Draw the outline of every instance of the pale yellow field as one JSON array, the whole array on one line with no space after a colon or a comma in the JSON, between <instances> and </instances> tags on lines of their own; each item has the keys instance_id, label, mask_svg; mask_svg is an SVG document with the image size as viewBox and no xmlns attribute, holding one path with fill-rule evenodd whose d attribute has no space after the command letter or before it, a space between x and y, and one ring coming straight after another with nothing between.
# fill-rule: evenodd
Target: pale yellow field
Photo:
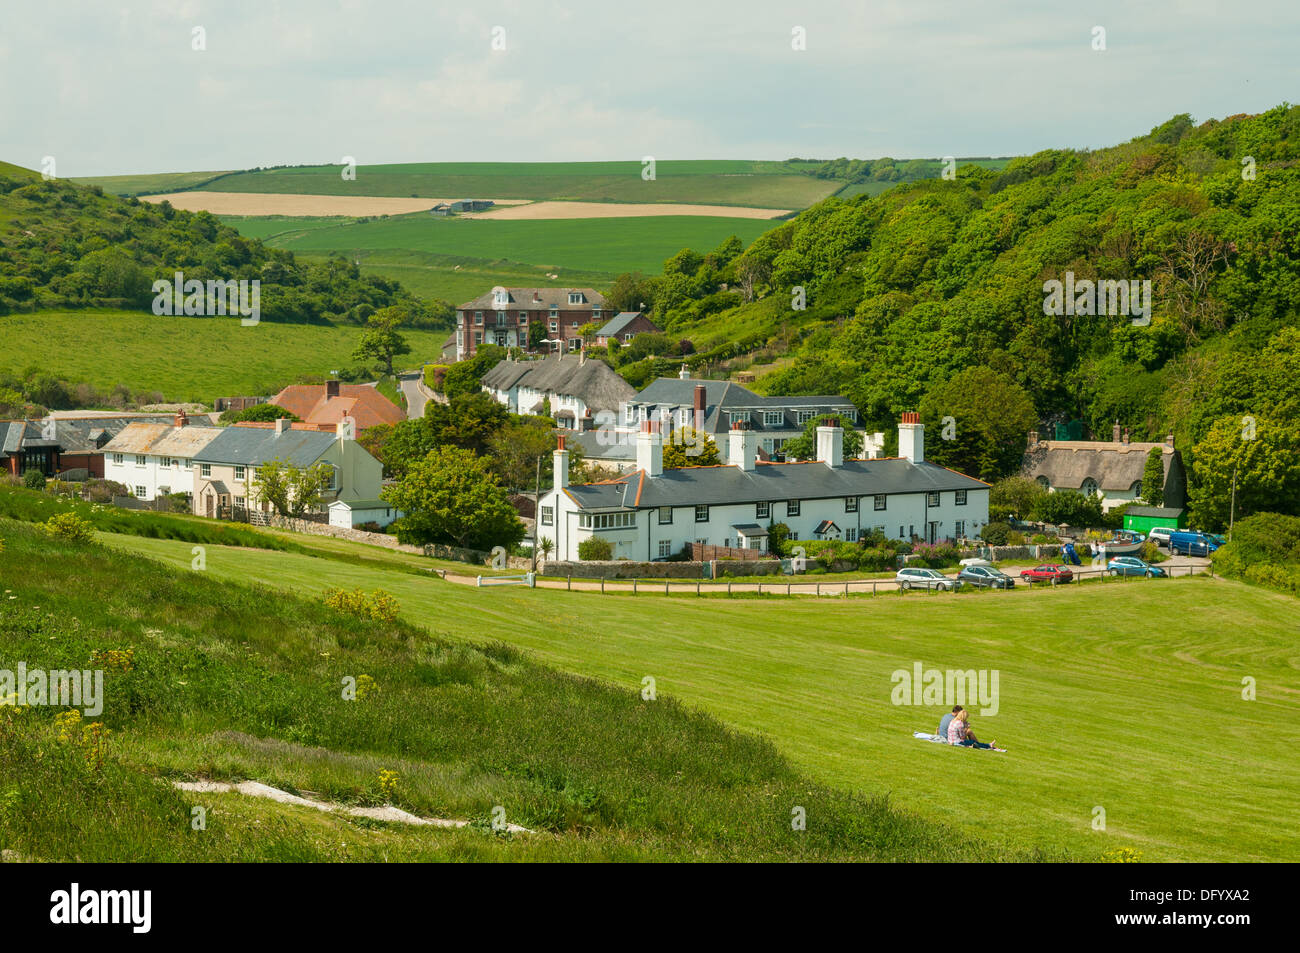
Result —
<instances>
[{"instance_id":1,"label":"pale yellow field","mask_svg":"<svg viewBox=\"0 0 1300 953\"><path fill-rule=\"evenodd\" d=\"M177 209L188 211L205 210L218 215L249 216L302 216L306 217L395 215L428 210L440 202L451 202L457 199L224 192L197 190L141 197L142 201L158 203L167 200ZM727 206L657 203L639 204L495 199L497 207L487 212L460 214L459 218L485 218L497 220L536 220L670 216L697 216L771 219L789 213L785 210Z\"/></svg>"},{"instance_id":2,"label":"pale yellow field","mask_svg":"<svg viewBox=\"0 0 1300 953\"><path fill-rule=\"evenodd\" d=\"M260 193L216 192L197 190L170 194L141 196L141 200L157 203L167 199L175 208L186 211L205 210L218 215L281 216L346 216L353 217L408 213L429 210L438 203L457 201L453 199ZM500 204L518 203L525 200L495 200Z\"/></svg>"},{"instance_id":3,"label":"pale yellow field","mask_svg":"<svg viewBox=\"0 0 1300 953\"><path fill-rule=\"evenodd\" d=\"M528 220L672 216L693 216L730 217L752 219L772 219L788 213L788 210L728 206L660 203L635 204L631 203L603 203L572 201L540 201L527 204L513 204L508 207L477 213L468 213L457 216L463 218L487 218L495 220Z\"/></svg>"}]
</instances>

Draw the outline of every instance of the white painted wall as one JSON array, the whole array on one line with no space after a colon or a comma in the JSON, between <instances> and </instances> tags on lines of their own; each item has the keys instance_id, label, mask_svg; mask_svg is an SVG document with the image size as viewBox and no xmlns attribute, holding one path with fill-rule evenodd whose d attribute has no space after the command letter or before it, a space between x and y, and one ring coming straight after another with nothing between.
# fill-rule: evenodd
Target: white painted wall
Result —
<instances>
[{"instance_id":1,"label":"white painted wall","mask_svg":"<svg viewBox=\"0 0 1300 953\"><path fill-rule=\"evenodd\" d=\"M145 490L143 500L153 500L160 495L160 488L167 487L174 493L190 493L193 489L193 469L190 459L171 458L171 465L166 467L160 465L163 458L156 455L115 454L105 453L105 479L125 484L132 495L137 495L137 487L143 486ZM115 462L118 456L122 456L122 463ZM137 457L144 461L143 466L137 462Z\"/></svg>"}]
</instances>

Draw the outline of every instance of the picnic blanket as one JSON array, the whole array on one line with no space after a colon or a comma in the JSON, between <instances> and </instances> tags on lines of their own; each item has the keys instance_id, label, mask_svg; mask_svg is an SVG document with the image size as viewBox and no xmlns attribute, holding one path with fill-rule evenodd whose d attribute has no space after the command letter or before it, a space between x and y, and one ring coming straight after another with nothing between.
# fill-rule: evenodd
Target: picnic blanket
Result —
<instances>
[{"instance_id":1,"label":"picnic blanket","mask_svg":"<svg viewBox=\"0 0 1300 953\"><path fill-rule=\"evenodd\" d=\"M913 737L920 740L935 743L948 744L946 739L936 734L932 733L917 731L913 731ZM1005 753L1006 749L995 747L987 749L976 749L979 750L988 750Z\"/></svg>"}]
</instances>

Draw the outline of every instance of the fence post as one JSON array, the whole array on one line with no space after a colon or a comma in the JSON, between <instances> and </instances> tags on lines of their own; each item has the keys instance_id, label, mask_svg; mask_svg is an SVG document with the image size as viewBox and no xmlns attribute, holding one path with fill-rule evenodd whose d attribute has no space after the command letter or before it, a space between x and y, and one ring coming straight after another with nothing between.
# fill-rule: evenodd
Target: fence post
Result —
<instances>
[{"instance_id":1,"label":"fence post","mask_svg":"<svg viewBox=\"0 0 1300 953\"><path fill-rule=\"evenodd\" d=\"M820 584L819 581L816 585L816 595L820 597Z\"/></svg>"},{"instance_id":2,"label":"fence post","mask_svg":"<svg viewBox=\"0 0 1300 953\"><path fill-rule=\"evenodd\" d=\"M788 581L787 586L787 596L791 596L791 585Z\"/></svg>"},{"instance_id":3,"label":"fence post","mask_svg":"<svg viewBox=\"0 0 1300 953\"><path fill-rule=\"evenodd\" d=\"M872 589L872 594L874 597L877 593L877 583L874 579L871 581Z\"/></svg>"},{"instance_id":4,"label":"fence post","mask_svg":"<svg viewBox=\"0 0 1300 953\"><path fill-rule=\"evenodd\" d=\"M571 575L567 577L566 586L566 591L571 591L571 583L572 579Z\"/></svg>"},{"instance_id":5,"label":"fence post","mask_svg":"<svg viewBox=\"0 0 1300 953\"><path fill-rule=\"evenodd\" d=\"M729 596L732 592L732 582L729 580L727 583L727 590Z\"/></svg>"},{"instance_id":6,"label":"fence post","mask_svg":"<svg viewBox=\"0 0 1300 953\"><path fill-rule=\"evenodd\" d=\"M605 578L601 577L600 581L601 589L601 593L604 594L605 592Z\"/></svg>"},{"instance_id":7,"label":"fence post","mask_svg":"<svg viewBox=\"0 0 1300 953\"><path fill-rule=\"evenodd\" d=\"M669 583L667 578L665 578L664 587L665 585L665 595L669 595Z\"/></svg>"},{"instance_id":8,"label":"fence post","mask_svg":"<svg viewBox=\"0 0 1300 953\"><path fill-rule=\"evenodd\" d=\"M632 580L633 586L633 590L634 596L638 592L637 585L637 581L635 578Z\"/></svg>"},{"instance_id":9,"label":"fence post","mask_svg":"<svg viewBox=\"0 0 1300 953\"><path fill-rule=\"evenodd\" d=\"M849 594L849 582L845 581L845 596L847 597Z\"/></svg>"},{"instance_id":10,"label":"fence post","mask_svg":"<svg viewBox=\"0 0 1300 953\"><path fill-rule=\"evenodd\" d=\"M697 596L701 596L701 584L699 580L696 581L697 591Z\"/></svg>"},{"instance_id":11,"label":"fence post","mask_svg":"<svg viewBox=\"0 0 1300 953\"><path fill-rule=\"evenodd\" d=\"M758 584L758 593L761 597L762 593L762 585L761 580Z\"/></svg>"}]
</instances>

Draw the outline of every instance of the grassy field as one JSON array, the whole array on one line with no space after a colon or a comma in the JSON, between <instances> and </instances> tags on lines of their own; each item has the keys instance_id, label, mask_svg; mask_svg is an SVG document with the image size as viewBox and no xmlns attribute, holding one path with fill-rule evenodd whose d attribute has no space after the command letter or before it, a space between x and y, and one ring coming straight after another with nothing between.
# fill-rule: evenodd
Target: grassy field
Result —
<instances>
[{"instance_id":1,"label":"grassy field","mask_svg":"<svg viewBox=\"0 0 1300 953\"><path fill-rule=\"evenodd\" d=\"M460 257L514 267L520 265L614 275L626 271L660 274L664 261L685 247L709 251L734 234L747 244L777 224L771 221L686 216L532 221L507 221L439 219L421 213L344 224L324 222L280 234L267 240L270 245L289 249L297 253L320 254L336 251L361 259L368 253L417 253Z\"/></svg>"},{"instance_id":2,"label":"grassy field","mask_svg":"<svg viewBox=\"0 0 1300 953\"><path fill-rule=\"evenodd\" d=\"M281 324L264 321L255 326L243 327L237 318L158 317L144 312L79 311L0 315L0 330L6 345L0 349L0 368L20 372L31 365L73 382L88 382L106 390L119 383L138 389L161 391L167 399L209 402L218 395L271 394L305 374L321 375L356 363L351 356L361 329L351 327ZM436 358L447 333L406 329L412 365Z\"/></svg>"},{"instance_id":3,"label":"grassy field","mask_svg":"<svg viewBox=\"0 0 1300 953\"><path fill-rule=\"evenodd\" d=\"M1047 849L1090 855L1124 846L1138 850L1144 860L1280 860L1297 856L1300 832L1277 821L1300 810L1300 767L1282 726L1300 714L1300 697L1294 689L1296 600L1220 579L1174 579L1017 594L983 593L940 599L886 597L840 600L621 596L510 589L479 590L368 566L255 550L208 548L207 572L225 579L257 579L303 594L333 585L383 587L399 598L406 618L458 639L496 638L535 652L545 662L633 689L653 675L659 692L699 706L733 726L766 734L802 770L828 784L891 796L894 803L978 835L1001 849ZM933 730L940 708L891 705L892 673L920 663L935 669L998 669L1001 708L995 717L975 716L976 731L1009 747L1009 754L959 751L914 740L912 730ZM110 545L188 568L189 546L165 540L113 537ZM1240 688L1245 676L1258 681L1258 701L1243 701ZM1096 806L1106 809L1106 832L1091 830Z\"/></svg>"},{"instance_id":4,"label":"grassy field","mask_svg":"<svg viewBox=\"0 0 1300 953\"><path fill-rule=\"evenodd\" d=\"M1004 852L972 836L900 811L885 801L833 789L798 771L765 739L729 728L668 698L644 700L638 692L572 676L538 664L508 645L449 641L401 621L365 620L327 607L309 590L303 598L261 587L251 578L227 581L104 548L49 539L34 526L0 520L0 667L52 670L104 669L103 709L81 718L55 706L0 707L0 849L37 861L811 860L1017 860L1038 856ZM172 781L256 781L348 807L394 806L417 816L469 821L470 827L451 830L333 814L231 794L181 792ZM495 813L530 832L494 833ZM806 810L807 830L791 829L795 808ZM345 696L348 678L359 685L355 701Z\"/></svg>"},{"instance_id":5,"label":"grassy field","mask_svg":"<svg viewBox=\"0 0 1300 953\"><path fill-rule=\"evenodd\" d=\"M388 196L441 198L544 199L619 202L672 202L733 205L780 209L802 209L831 194L841 183L801 175L797 164L743 160L669 160L656 162L656 180L643 181L641 162L450 163L418 163L358 166L355 180L343 180L340 166L320 166L233 173L214 178L212 173L111 177L77 180L127 194L181 190L205 183L213 191Z\"/></svg>"},{"instance_id":6,"label":"grassy field","mask_svg":"<svg viewBox=\"0 0 1300 953\"><path fill-rule=\"evenodd\" d=\"M100 186L105 192L126 196L162 193L197 188L232 173L228 171L198 171L192 172L124 175L76 178L69 179L76 184Z\"/></svg>"}]
</instances>

